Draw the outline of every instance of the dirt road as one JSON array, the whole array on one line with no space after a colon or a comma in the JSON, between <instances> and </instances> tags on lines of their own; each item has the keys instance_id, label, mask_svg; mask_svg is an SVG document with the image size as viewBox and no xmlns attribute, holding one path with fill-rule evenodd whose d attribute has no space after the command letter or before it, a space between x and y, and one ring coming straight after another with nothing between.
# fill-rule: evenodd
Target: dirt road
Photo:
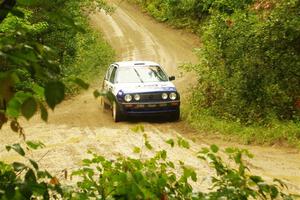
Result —
<instances>
[{"instance_id":1,"label":"dirt road","mask_svg":"<svg viewBox=\"0 0 300 200\"><path fill-rule=\"evenodd\" d=\"M203 147L215 142L224 146L233 146L244 147L237 144L231 144L218 140L207 139L191 130L184 121L173 123L141 121L132 120L128 122L113 123L110 112L100 110L98 100L94 99L91 90L60 104L51 115L49 121L46 125L37 117L29 122L22 121L28 140L40 140L46 144L46 148L33 152L32 156L37 159L42 158L39 164L55 174L60 175L62 170L74 170L80 165L80 161L87 156L86 150L90 149L109 158L112 158L119 155L136 156L133 152L134 146L141 146L143 138L143 133L135 133L129 129L138 125L143 125L150 141L153 145L155 150L167 149L169 158L174 161L183 160L187 165L197 169L199 181L193 185L197 188L205 188L209 184L211 171L205 163L195 159L194 154ZM195 82L195 78L192 74L181 76L177 66L188 61L194 63L198 61L192 50L200 44L196 36L179 30L174 30L162 24L158 23L135 8L123 2L112 16L99 12L91 16L91 23L94 28L102 31L109 42L117 50L118 60L150 60L158 62L164 66L169 75L176 75L178 79L174 82L183 94L187 94L190 88ZM287 183L291 192L300 194L300 153L294 149L281 148L246 146L255 156L254 160L250 162L251 171L268 179L277 178L281 179ZM6 144L18 142L22 140L7 127L1 130L0 139L0 150L1 160L9 162L19 158L15 153L2 151ZM164 141L170 138L175 138L179 136L188 138L191 146L189 150L177 148L172 149ZM151 155L151 152L145 152L144 156ZM93 88L99 88L96 84ZM194 142L189 139L195 138Z\"/></svg>"}]
</instances>

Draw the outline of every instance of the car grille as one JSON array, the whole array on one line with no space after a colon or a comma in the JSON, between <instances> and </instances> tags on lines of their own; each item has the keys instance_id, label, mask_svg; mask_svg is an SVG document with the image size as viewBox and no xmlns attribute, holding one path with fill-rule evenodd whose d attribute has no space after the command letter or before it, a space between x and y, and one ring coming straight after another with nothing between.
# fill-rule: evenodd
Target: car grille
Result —
<instances>
[{"instance_id":1,"label":"car grille","mask_svg":"<svg viewBox=\"0 0 300 200\"><path fill-rule=\"evenodd\" d=\"M161 93L148 93L144 94L140 94L141 98L140 102L141 101L142 102L146 102L161 101L162 100Z\"/></svg>"}]
</instances>

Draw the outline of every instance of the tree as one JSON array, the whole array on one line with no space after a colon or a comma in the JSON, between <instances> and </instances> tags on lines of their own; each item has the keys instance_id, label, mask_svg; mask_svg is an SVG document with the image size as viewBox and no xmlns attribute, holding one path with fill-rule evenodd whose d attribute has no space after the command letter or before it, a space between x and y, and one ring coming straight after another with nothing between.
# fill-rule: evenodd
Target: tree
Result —
<instances>
[{"instance_id":1,"label":"tree","mask_svg":"<svg viewBox=\"0 0 300 200\"><path fill-rule=\"evenodd\" d=\"M71 58L74 58L78 49L77 35L85 31L83 27L84 19L81 19L85 12L95 11L97 9L104 9L108 12L113 9L101 0L96 1L86 0L77 1L67 0L49 1L51 0L39 1L21 1L3 0L0 5L0 127L10 119L12 129L19 132L23 131L17 122L18 117L22 115L29 120L39 110L43 120L47 121L48 116L47 107L52 109L63 100L67 89L66 84L72 82L85 88L89 87L87 83L67 72L73 69L66 69L74 63Z\"/></svg>"}]
</instances>

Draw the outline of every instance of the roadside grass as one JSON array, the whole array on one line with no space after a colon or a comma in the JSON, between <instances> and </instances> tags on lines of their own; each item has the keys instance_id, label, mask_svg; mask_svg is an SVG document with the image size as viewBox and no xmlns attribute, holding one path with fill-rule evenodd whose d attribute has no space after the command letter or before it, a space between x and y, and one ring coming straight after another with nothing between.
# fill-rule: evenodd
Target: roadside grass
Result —
<instances>
[{"instance_id":1,"label":"roadside grass","mask_svg":"<svg viewBox=\"0 0 300 200\"><path fill-rule=\"evenodd\" d=\"M205 135L218 136L225 136L225 140L232 140L246 144L274 145L281 146L286 146L300 148L300 123L289 121L284 122L280 121L273 121L268 124L268 126L254 125L247 126L240 123L218 118L209 114L207 111L193 108L191 105L184 105L182 109L183 110L182 115L183 119L187 121L190 125L201 133L205 133Z\"/></svg>"}]
</instances>

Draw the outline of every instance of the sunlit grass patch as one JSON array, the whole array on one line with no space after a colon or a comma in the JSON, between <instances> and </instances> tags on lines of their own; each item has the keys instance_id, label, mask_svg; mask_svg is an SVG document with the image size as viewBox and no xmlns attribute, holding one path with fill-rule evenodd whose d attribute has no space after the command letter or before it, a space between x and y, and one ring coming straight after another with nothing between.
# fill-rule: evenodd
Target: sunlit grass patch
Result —
<instances>
[{"instance_id":1,"label":"sunlit grass patch","mask_svg":"<svg viewBox=\"0 0 300 200\"><path fill-rule=\"evenodd\" d=\"M225 136L226 139L231 140L235 140L243 142L245 144L260 144L275 145L273 144L291 146L300 148L300 123L295 122L291 121L285 121L287 122L273 120L265 126L261 125L251 125L247 126L237 122L221 119L213 116L204 110L203 111L188 108L188 106L184 106L183 111L183 117L195 128L201 132L208 134Z\"/></svg>"}]
</instances>

